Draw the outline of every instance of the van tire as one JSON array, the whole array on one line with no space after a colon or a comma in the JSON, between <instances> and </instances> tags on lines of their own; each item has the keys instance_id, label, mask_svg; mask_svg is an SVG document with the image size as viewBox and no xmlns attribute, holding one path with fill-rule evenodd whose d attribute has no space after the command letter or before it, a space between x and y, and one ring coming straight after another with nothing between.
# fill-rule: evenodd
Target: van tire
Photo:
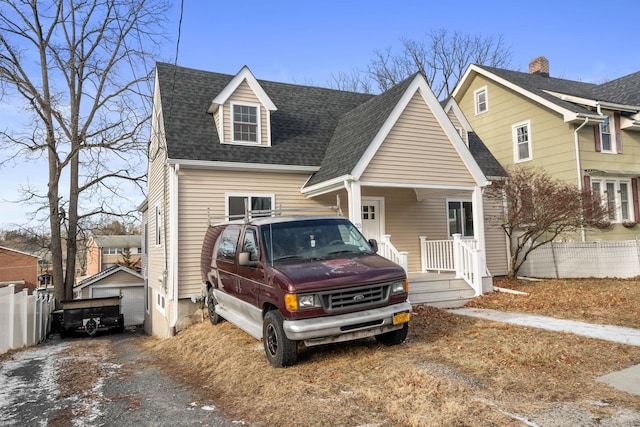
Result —
<instances>
[{"instance_id":1,"label":"van tire","mask_svg":"<svg viewBox=\"0 0 640 427\"><path fill-rule=\"evenodd\" d=\"M217 300L216 300L213 292L214 288L210 287L207 294L207 301L208 315L210 322L214 325L218 324L224 320L216 311Z\"/></svg>"},{"instance_id":2,"label":"van tire","mask_svg":"<svg viewBox=\"0 0 640 427\"><path fill-rule=\"evenodd\" d=\"M385 345L390 346L397 345L405 341L408 334L408 322L406 322L401 329L396 330L375 336L377 342Z\"/></svg>"},{"instance_id":3,"label":"van tire","mask_svg":"<svg viewBox=\"0 0 640 427\"><path fill-rule=\"evenodd\" d=\"M266 313L263 323L263 342L266 356L270 364L275 367L281 367L290 366L296 363L297 359L297 342L287 338L283 328L283 317L278 310L273 310Z\"/></svg>"}]
</instances>

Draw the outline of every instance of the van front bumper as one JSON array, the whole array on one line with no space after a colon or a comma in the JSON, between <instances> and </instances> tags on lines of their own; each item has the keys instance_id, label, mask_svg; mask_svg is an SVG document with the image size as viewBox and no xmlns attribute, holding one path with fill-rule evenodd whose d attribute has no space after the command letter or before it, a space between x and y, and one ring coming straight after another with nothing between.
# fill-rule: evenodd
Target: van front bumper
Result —
<instances>
[{"instance_id":1,"label":"van front bumper","mask_svg":"<svg viewBox=\"0 0 640 427\"><path fill-rule=\"evenodd\" d=\"M304 341L307 346L317 345L351 340L373 336L401 329L406 322L394 324L394 317L401 313L411 313L411 305L409 301L378 308L339 315L297 320L284 320L283 328L287 338L297 341ZM403 316L407 321L410 316Z\"/></svg>"}]
</instances>

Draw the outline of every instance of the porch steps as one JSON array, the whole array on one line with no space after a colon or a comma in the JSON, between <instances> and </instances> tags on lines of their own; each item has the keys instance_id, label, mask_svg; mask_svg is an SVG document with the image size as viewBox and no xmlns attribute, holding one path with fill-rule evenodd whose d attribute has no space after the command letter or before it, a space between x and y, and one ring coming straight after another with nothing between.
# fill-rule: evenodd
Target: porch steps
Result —
<instances>
[{"instance_id":1,"label":"porch steps","mask_svg":"<svg viewBox=\"0 0 640 427\"><path fill-rule=\"evenodd\" d=\"M437 273L426 272L428 273L409 273L409 300L414 305L423 304L441 308L452 308L461 307L474 298L474 291L462 278L455 278L454 274L449 272Z\"/></svg>"}]
</instances>

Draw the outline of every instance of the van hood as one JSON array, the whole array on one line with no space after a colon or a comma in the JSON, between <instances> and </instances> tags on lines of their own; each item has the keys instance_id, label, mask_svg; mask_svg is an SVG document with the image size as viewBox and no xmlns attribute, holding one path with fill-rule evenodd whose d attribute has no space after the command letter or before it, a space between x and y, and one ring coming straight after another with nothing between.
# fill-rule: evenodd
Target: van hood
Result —
<instances>
[{"instance_id":1,"label":"van hood","mask_svg":"<svg viewBox=\"0 0 640 427\"><path fill-rule=\"evenodd\" d=\"M364 285L379 282L404 279L405 273L403 268L389 260L378 255L364 255L348 258L330 259L287 264L280 264L273 267L288 277L298 292L310 291L324 288L347 287L351 287L360 283Z\"/></svg>"}]
</instances>

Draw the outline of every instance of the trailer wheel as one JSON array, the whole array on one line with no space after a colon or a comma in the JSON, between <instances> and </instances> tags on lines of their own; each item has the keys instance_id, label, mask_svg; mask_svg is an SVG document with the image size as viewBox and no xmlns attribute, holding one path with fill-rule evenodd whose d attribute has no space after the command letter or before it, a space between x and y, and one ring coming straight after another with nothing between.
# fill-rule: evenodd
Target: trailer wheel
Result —
<instances>
[{"instance_id":1,"label":"trailer wheel","mask_svg":"<svg viewBox=\"0 0 640 427\"><path fill-rule=\"evenodd\" d=\"M94 319L92 318L90 318L87 322L85 326L85 330L89 336L93 336L96 333L97 329L97 325Z\"/></svg>"}]
</instances>

